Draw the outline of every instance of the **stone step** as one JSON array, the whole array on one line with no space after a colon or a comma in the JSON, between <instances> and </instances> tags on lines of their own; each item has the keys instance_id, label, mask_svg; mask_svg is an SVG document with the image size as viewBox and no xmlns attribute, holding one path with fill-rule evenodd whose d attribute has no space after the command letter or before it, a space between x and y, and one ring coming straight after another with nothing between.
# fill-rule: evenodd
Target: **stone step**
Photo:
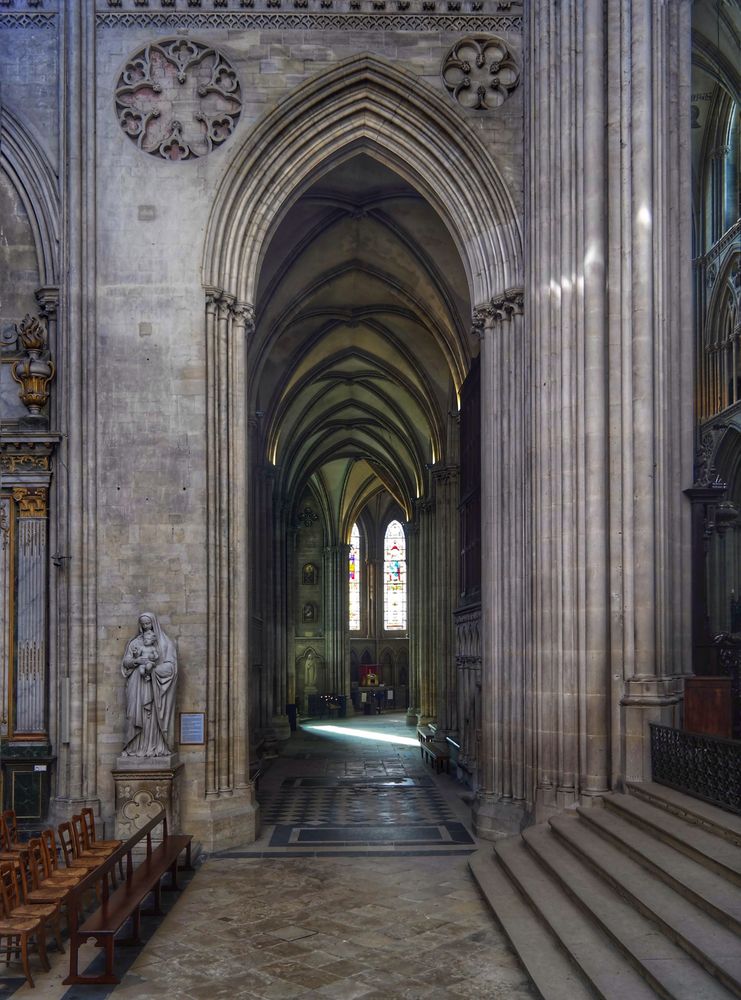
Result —
<instances>
[{"instance_id":1,"label":"stone step","mask_svg":"<svg viewBox=\"0 0 741 1000\"><path fill-rule=\"evenodd\" d=\"M608 793L601 798L605 807L625 819L650 832L664 842L736 884L741 886L741 850L728 840L683 819L673 812L651 804L644 799L631 794Z\"/></svg>"},{"instance_id":2,"label":"stone step","mask_svg":"<svg viewBox=\"0 0 741 1000\"><path fill-rule=\"evenodd\" d=\"M578 807L577 812L582 820L603 837L617 845L644 868L656 875L687 899L704 910L723 925L741 935L741 888L695 861L683 853L654 837L647 831L622 818L611 810Z\"/></svg>"},{"instance_id":3,"label":"stone step","mask_svg":"<svg viewBox=\"0 0 741 1000\"><path fill-rule=\"evenodd\" d=\"M494 850L501 867L529 905L529 921L521 913L521 931L518 944L512 937L512 941L529 972L541 942L545 927L567 955L592 987L596 995L604 1000L655 1000L656 994L647 982L617 950L609 939L568 895L554 878L537 863L520 837L498 841ZM556 974L549 974L546 967L534 981L546 1000L560 1000L559 985ZM491 899L495 912L506 930L507 912L506 902L500 904L495 895Z\"/></svg>"},{"instance_id":4,"label":"stone step","mask_svg":"<svg viewBox=\"0 0 741 1000\"><path fill-rule=\"evenodd\" d=\"M523 838L533 856L557 882L564 895L569 894L580 906L587 926L592 922L604 932L633 967L660 996L680 1000L727 1000L736 994L699 965L690 955L663 934L658 926L641 913L564 845L549 826L537 826L524 831ZM642 995L625 991L606 994L616 998ZM552 915L557 925L563 920L562 914L557 911ZM530 901L542 910L537 894ZM583 952L581 948L578 959L582 965Z\"/></svg>"},{"instance_id":5,"label":"stone step","mask_svg":"<svg viewBox=\"0 0 741 1000\"><path fill-rule=\"evenodd\" d=\"M736 995L741 996L741 941L735 932L720 924L706 912L678 894L671 886L647 873L644 868L619 848L602 837L577 816L556 816L549 821L551 828L562 842L615 890L628 899L644 916L658 924L663 932Z\"/></svg>"},{"instance_id":6,"label":"stone step","mask_svg":"<svg viewBox=\"0 0 741 1000\"><path fill-rule=\"evenodd\" d=\"M533 911L493 855L491 849L474 853L469 860L469 867L480 889L540 994L548 1000L594 1000L595 994L585 983L577 969L546 928L535 916ZM525 853L524 846L518 837L519 849Z\"/></svg>"},{"instance_id":7,"label":"stone step","mask_svg":"<svg viewBox=\"0 0 741 1000\"><path fill-rule=\"evenodd\" d=\"M697 825L741 847L741 816L728 812L702 800L655 782L627 782L627 788L631 794L644 800L655 806L674 813L689 822Z\"/></svg>"}]
</instances>

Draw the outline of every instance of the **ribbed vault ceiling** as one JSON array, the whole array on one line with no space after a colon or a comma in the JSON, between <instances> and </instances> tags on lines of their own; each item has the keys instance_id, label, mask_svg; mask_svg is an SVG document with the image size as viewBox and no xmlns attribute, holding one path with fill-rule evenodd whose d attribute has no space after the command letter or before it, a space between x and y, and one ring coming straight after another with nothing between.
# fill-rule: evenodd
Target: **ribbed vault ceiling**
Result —
<instances>
[{"instance_id":1,"label":"ribbed vault ceiling","mask_svg":"<svg viewBox=\"0 0 741 1000\"><path fill-rule=\"evenodd\" d=\"M344 538L364 505L383 488L389 491L410 517L412 502L425 493L429 465L446 460L449 413L457 407L457 394L471 361L470 306L464 271L452 238L436 213L418 192L385 166L360 153L325 174L291 206L271 238L260 272L255 336L251 350L251 397L263 415L266 458L278 467L279 489L290 500L298 500L308 482L332 527Z\"/></svg>"}]
</instances>

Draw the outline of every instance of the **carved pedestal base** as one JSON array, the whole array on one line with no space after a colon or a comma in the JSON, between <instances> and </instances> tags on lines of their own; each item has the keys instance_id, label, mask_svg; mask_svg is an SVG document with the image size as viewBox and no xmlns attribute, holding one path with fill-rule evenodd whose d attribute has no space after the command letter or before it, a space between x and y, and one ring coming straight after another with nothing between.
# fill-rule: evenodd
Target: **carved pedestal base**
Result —
<instances>
[{"instance_id":1,"label":"carved pedestal base","mask_svg":"<svg viewBox=\"0 0 741 1000\"><path fill-rule=\"evenodd\" d=\"M115 838L126 840L153 818L164 808L167 816L168 833L180 832L180 780L183 764L174 768L113 770L112 774L115 785ZM161 837L161 827L154 831L154 843Z\"/></svg>"}]
</instances>

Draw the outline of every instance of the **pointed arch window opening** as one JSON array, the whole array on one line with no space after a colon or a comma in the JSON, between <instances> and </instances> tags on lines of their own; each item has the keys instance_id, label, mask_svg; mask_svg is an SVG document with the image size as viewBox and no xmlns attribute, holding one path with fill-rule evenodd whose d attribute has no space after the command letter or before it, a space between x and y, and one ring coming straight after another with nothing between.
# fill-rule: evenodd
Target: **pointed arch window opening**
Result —
<instances>
[{"instance_id":1,"label":"pointed arch window opening","mask_svg":"<svg viewBox=\"0 0 741 1000\"><path fill-rule=\"evenodd\" d=\"M349 631L361 631L361 599L360 588L361 584L360 573L360 536L358 525L354 523L350 537L350 547L348 559L349 614L348 619Z\"/></svg>"},{"instance_id":2,"label":"pointed arch window opening","mask_svg":"<svg viewBox=\"0 0 741 1000\"><path fill-rule=\"evenodd\" d=\"M407 572L406 539L403 527L397 519L389 523L384 536L384 586L383 591L384 631L406 630L407 626Z\"/></svg>"}]
</instances>

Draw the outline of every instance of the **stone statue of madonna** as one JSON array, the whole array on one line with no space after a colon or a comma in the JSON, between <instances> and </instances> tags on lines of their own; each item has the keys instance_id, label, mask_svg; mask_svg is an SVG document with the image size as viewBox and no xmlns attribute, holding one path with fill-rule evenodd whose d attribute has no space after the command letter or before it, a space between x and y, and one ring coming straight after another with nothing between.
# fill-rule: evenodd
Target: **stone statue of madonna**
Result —
<instances>
[{"instance_id":1,"label":"stone statue of madonna","mask_svg":"<svg viewBox=\"0 0 741 1000\"><path fill-rule=\"evenodd\" d=\"M125 741L121 756L125 758L160 758L170 756L169 737L174 711L177 676L178 672L177 651L174 643L161 628L155 615L146 611L139 616L137 633L127 644L121 665L122 674L125 679L126 715Z\"/></svg>"}]
</instances>

